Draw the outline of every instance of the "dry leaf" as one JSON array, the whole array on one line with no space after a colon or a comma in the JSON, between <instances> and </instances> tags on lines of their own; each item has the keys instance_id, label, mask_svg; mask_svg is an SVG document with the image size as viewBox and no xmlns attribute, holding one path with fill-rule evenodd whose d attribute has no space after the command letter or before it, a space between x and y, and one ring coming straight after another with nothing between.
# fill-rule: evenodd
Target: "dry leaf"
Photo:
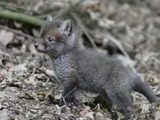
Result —
<instances>
[{"instance_id":1,"label":"dry leaf","mask_svg":"<svg viewBox=\"0 0 160 120\"><path fill-rule=\"evenodd\" d=\"M6 45L13 40L14 36L15 35L11 32L9 32L5 30L0 30L0 41L3 45L7 46Z\"/></svg>"}]
</instances>

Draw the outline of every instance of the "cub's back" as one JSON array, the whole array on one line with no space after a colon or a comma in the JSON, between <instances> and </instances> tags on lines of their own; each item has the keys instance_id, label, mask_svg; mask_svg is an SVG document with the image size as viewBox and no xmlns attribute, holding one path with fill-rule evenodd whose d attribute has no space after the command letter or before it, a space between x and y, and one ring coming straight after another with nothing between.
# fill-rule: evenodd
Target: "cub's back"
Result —
<instances>
[{"instance_id":1,"label":"cub's back","mask_svg":"<svg viewBox=\"0 0 160 120\"><path fill-rule=\"evenodd\" d=\"M79 74L80 78L80 84L85 85L85 84L90 85L91 89L92 88L98 89L92 92L94 92L98 91L99 88L100 90L99 86L101 86L105 84L110 81L114 81L113 77L117 77L117 79L115 79L116 85L117 83L122 84L119 82L122 82L128 84L128 77L126 68L121 64L121 62L114 58L110 57L108 57L104 54L98 53L97 51L85 50L81 50L79 54L77 60L77 70Z\"/></svg>"}]
</instances>

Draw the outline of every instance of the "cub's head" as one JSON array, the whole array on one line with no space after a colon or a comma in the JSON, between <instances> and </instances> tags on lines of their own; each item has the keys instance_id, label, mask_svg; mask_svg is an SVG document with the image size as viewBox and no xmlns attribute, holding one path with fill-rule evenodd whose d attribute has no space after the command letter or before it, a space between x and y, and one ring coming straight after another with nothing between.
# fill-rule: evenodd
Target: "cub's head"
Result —
<instances>
[{"instance_id":1,"label":"cub's head","mask_svg":"<svg viewBox=\"0 0 160 120\"><path fill-rule=\"evenodd\" d=\"M58 22L54 21L52 17L50 16L48 16L46 21L42 27L41 28L41 33L39 41L34 45L37 51L43 53L47 54L52 57L57 57L63 53L69 51L69 50L74 48L75 40L75 34L73 32L72 24L71 20L59 21Z\"/></svg>"}]
</instances>

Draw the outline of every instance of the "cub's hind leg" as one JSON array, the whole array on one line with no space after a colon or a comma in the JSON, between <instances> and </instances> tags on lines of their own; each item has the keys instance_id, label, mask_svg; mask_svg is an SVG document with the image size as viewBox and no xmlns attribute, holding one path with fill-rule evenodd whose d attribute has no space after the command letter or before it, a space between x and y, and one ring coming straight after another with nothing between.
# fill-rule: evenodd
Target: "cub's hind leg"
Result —
<instances>
[{"instance_id":1,"label":"cub's hind leg","mask_svg":"<svg viewBox=\"0 0 160 120\"><path fill-rule=\"evenodd\" d=\"M112 86L107 86L106 92L108 96L114 104L115 104L121 109L123 113L126 117L128 119L130 119L131 116L133 111L133 100L131 94L130 94L128 89L126 88L128 87L123 86L125 87L119 87L118 89L118 85L116 88Z\"/></svg>"}]
</instances>

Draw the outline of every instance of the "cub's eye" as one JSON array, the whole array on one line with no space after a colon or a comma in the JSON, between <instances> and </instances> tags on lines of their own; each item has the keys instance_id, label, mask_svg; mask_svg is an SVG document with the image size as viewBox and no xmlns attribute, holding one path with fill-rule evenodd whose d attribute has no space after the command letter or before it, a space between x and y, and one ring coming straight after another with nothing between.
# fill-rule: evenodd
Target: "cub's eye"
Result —
<instances>
[{"instance_id":1,"label":"cub's eye","mask_svg":"<svg viewBox=\"0 0 160 120\"><path fill-rule=\"evenodd\" d=\"M47 38L49 42L55 41L54 40L54 39L50 37Z\"/></svg>"}]
</instances>

